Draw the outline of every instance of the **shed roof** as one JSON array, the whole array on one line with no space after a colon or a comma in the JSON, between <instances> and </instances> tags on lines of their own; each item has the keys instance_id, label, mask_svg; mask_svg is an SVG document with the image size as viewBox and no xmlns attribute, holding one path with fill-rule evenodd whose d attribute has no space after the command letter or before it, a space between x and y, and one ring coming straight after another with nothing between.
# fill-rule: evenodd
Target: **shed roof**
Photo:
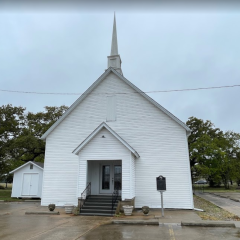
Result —
<instances>
[{"instance_id":1,"label":"shed roof","mask_svg":"<svg viewBox=\"0 0 240 240\"><path fill-rule=\"evenodd\" d=\"M162 111L168 116L176 122L186 130L188 135L190 134L191 130L187 127L185 123L184 123L154 100L146 94L119 73L111 67L109 67L89 88L76 100L60 118L42 135L41 139L46 139L46 138L63 120L77 107L79 103L83 101L88 95L91 92L106 78L108 74L113 73L116 75L128 85L134 89L134 90L145 98Z\"/></svg>"},{"instance_id":2,"label":"shed roof","mask_svg":"<svg viewBox=\"0 0 240 240\"><path fill-rule=\"evenodd\" d=\"M39 168L43 170L44 166L44 163L38 162L30 161L26 163L15 169L8 173L10 173L11 174L15 172L29 164L32 164Z\"/></svg>"},{"instance_id":3,"label":"shed roof","mask_svg":"<svg viewBox=\"0 0 240 240\"><path fill-rule=\"evenodd\" d=\"M77 155L85 145L87 145L94 137L98 133L104 128L106 129L115 137L127 148L134 154L136 158L138 158L140 157L136 150L133 148L123 139L112 129L104 122L103 122L82 142L79 146L77 146L73 152L73 153Z\"/></svg>"}]
</instances>

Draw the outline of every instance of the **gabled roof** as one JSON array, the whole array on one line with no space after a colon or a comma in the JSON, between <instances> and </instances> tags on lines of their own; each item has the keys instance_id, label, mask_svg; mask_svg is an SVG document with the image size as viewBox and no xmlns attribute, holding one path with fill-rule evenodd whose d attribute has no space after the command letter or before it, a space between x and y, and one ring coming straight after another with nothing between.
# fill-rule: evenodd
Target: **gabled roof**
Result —
<instances>
[{"instance_id":1,"label":"gabled roof","mask_svg":"<svg viewBox=\"0 0 240 240\"><path fill-rule=\"evenodd\" d=\"M15 172L29 164L32 164L37 167L43 170L44 166L44 163L36 162L34 162L30 161L26 163L15 169L8 173L10 173L11 174Z\"/></svg>"},{"instance_id":2,"label":"gabled roof","mask_svg":"<svg viewBox=\"0 0 240 240\"><path fill-rule=\"evenodd\" d=\"M191 131L185 124L167 110L138 88L128 80L119 73L112 68L110 67L81 95L69 108L42 136L41 139L46 139L46 138L63 120L77 107L79 103L83 101L88 95L90 93L106 78L108 74L113 73L116 75L128 85L134 89L137 92L149 101L159 109L185 129L189 134Z\"/></svg>"},{"instance_id":3,"label":"gabled roof","mask_svg":"<svg viewBox=\"0 0 240 240\"><path fill-rule=\"evenodd\" d=\"M138 158L140 157L138 153L123 139L112 129L104 122L103 122L79 145L73 152L73 153L77 155L80 152L82 148L88 144L96 135L97 134L104 128L106 129L115 137L127 148Z\"/></svg>"}]
</instances>

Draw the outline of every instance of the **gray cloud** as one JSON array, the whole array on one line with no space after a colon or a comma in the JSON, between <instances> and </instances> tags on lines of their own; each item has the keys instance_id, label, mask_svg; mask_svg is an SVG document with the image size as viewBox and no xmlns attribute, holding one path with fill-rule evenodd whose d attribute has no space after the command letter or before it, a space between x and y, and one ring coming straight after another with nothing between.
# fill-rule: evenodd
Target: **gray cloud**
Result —
<instances>
[{"instance_id":1,"label":"gray cloud","mask_svg":"<svg viewBox=\"0 0 240 240\"><path fill-rule=\"evenodd\" d=\"M239 11L228 10L215 12L207 11L145 11L133 12L120 10L117 14L117 24L119 51L123 62L122 67L124 76L137 86L144 91L192 88L240 84L239 58L240 54L240 35L238 28L240 17ZM109 11L100 12L76 11L67 12L35 11L18 12L10 11L2 11L0 17L0 79L1 89L45 92L84 92L104 71L107 67L107 57L110 53L113 12ZM192 116L210 120L223 130L230 129L240 133L239 121L240 117L239 105L240 99L240 88L168 93L155 93L149 95L183 121ZM0 104L24 105L29 111L42 111L44 106L49 106L65 104L69 106L76 100L77 96L40 95L9 93L0 92Z\"/></svg>"}]
</instances>

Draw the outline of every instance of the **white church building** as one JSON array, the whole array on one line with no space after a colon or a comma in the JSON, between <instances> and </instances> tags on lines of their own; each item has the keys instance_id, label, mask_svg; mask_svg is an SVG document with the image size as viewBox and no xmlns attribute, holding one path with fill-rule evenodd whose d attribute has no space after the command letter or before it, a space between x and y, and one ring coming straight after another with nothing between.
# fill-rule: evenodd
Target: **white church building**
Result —
<instances>
[{"instance_id":1,"label":"white church building","mask_svg":"<svg viewBox=\"0 0 240 240\"><path fill-rule=\"evenodd\" d=\"M46 142L46 147L42 191L41 205L45 206L52 203L62 207L65 203L77 205L78 200L88 184L91 183L91 195L96 195L100 198L112 194L114 190L119 189L122 200L130 199L134 200L136 209L146 205L152 208L161 208L161 202L160 194L156 189L156 178L160 175L166 177L166 190L164 194L164 208L193 209L193 199L189 160L188 141L190 130L185 124L125 78L121 68L121 60L118 50L116 24L114 15L111 53L108 57L108 68L70 107L63 115L42 137Z\"/></svg>"}]
</instances>

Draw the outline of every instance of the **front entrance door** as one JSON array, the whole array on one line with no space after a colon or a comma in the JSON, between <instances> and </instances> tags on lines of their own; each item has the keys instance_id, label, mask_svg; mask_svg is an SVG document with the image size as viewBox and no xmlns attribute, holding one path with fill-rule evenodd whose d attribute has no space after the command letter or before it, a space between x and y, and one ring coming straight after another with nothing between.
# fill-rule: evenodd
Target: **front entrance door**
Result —
<instances>
[{"instance_id":1,"label":"front entrance door","mask_svg":"<svg viewBox=\"0 0 240 240\"><path fill-rule=\"evenodd\" d=\"M100 180L100 193L105 194L112 194L114 190L121 190L122 186L122 166L118 164L115 164L111 163L109 164L105 164L101 165Z\"/></svg>"}]
</instances>

